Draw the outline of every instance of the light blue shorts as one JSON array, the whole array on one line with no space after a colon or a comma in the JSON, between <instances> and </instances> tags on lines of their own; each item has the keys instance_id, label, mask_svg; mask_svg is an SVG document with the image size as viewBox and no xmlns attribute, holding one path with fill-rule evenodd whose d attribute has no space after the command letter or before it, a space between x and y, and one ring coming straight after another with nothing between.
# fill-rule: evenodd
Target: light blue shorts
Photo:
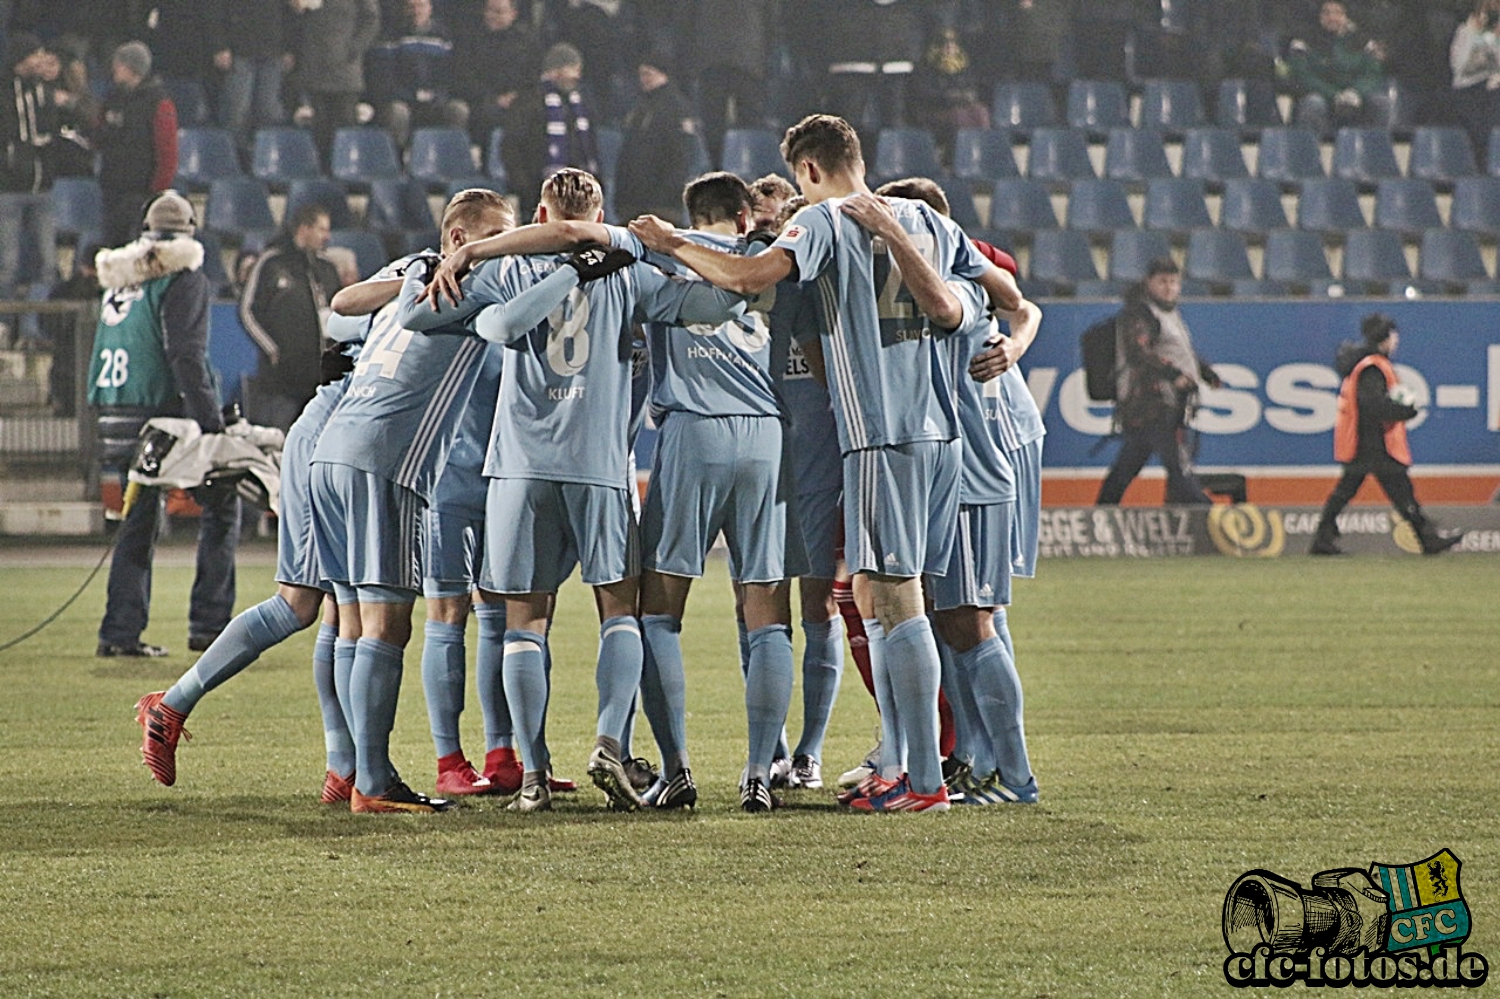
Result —
<instances>
[{"instance_id":1,"label":"light blue shorts","mask_svg":"<svg viewBox=\"0 0 1500 999\"><path fill-rule=\"evenodd\" d=\"M924 574L941 575L947 570L957 519L961 456L959 440L919 442L853 451L844 456L844 552L850 573L867 572L911 579Z\"/></svg>"},{"instance_id":2,"label":"light blue shorts","mask_svg":"<svg viewBox=\"0 0 1500 999\"><path fill-rule=\"evenodd\" d=\"M578 565L585 583L592 586L605 585L640 575L639 533L632 509L630 489L526 479L491 479L486 512L485 551L479 584L482 589L502 594L555 593Z\"/></svg>"},{"instance_id":3,"label":"light blue shorts","mask_svg":"<svg viewBox=\"0 0 1500 999\"><path fill-rule=\"evenodd\" d=\"M705 555L722 529L729 549L731 576L736 582L779 582L802 564L788 566L788 525L790 485L784 471L781 419L774 417L705 417L673 411L661 425L642 517L643 567L665 574L695 578L703 575Z\"/></svg>"},{"instance_id":4,"label":"light blue shorts","mask_svg":"<svg viewBox=\"0 0 1500 999\"><path fill-rule=\"evenodd\" d=\"M938 611L964 607L990 608L1009 604L1011 599L1011 543L1014 502L974 506L960 505L958 513L958 527L946 574L926 577L926 591Z\"/></svg>"},{"instance_id":5,"label":"light blue shorts","mask_svg":"<svg viewBox=\"0 0 1500 999\"><path fill-rule=\"evenodd\" d=\"M835 579L839 553L842 547L843 533L842 489L834 489L797 495L793 505L809 567L803 575L821 579Z\"/></svg>"},{"instance_id":6,"label":"light blue shorts","mask_svg":"<svg viewBox=\"0 0 1500 999\"><path fill-rule=\"evenodd\" d=\"M465 596L471 593L477 584L483 560L484 518L482 513L451 508L429 508L424 511L422 526L423 595L427 598L445 598Z\"/></svg>"},{"instance_id":7,"label":"light blue shorts","mask_svg":"<svg viewBox=\"0 0 1500 999\"><path fill-rule=\"evenodd\" d=\"M311 455L316 442L316 433L298 431L303 422L299 420L292 426L285 439L282 456L278 516L278 554L275 578L277 582L302 587L330 589L319 567L314 541L314 522L311 494Z\"/></svg>"},{"instance_id":8,"label":"light blue shorts","mask_svg":"<svg viewBox=\"0 0 1500 999\"><path fill-rule=\"evenodd\" d=\"M380 587L409 592L413 602L421 589L419 537L423 501L416 493L363 470L340 464L315 462L311 472L315 550L322 573L329 581L356 588Z\"/></svg>"},{"instance_id":9,"label":"light blue shorts","mask_svg":"<svg viewBox=\"0 0 1500 999\"><path fill-rule=\"evenodd\" d=\"M1012 520L1011 558L1011 576L1031 578L1035 576L1038 552L1041 493L1042 451L1044 438L1039 438L1008 453L1014 469L1017 492L1016 508Z\"/></svg>"}]
</instances>

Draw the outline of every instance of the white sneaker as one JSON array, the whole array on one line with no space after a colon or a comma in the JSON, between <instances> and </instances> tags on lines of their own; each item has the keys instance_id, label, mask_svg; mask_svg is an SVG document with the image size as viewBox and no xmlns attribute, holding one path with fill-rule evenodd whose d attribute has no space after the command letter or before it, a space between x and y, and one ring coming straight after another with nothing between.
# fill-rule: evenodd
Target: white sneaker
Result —
<instances>
[{"instance_id":1,"label":"white sneaker","mask_svg":"<svg viewBox=\"0 0 1500 999\"><path fill-rule=\"evenodd\" d=\"M866 754L864 761L856 767L841 774L838 780L838 785L841 789L854 788L878 769L878 762L881 749L881 744L877 742L874 748Z\"/></svg>"},{"instance_id":2,"label":"white sneaker","mask_svg":"<svg viewBox=\"0 0 1500 999\"><path fill-rule=\"evenodd\" d=\"M791 759L784 757L773 760L769 770L769 787L773 789L786 788L792 786L791 782L793 770L793 764Z\"/></svg>"},{"instance_id":3,"label":"white sneaker","mask_svg":"<svg viewBox=\"0 0 1500 999\"><path fill-rule=\"evenodd\" d=\"M800 755L794 758L790 780L790 787L797 788L818 789L823 786L820 762L808 755Z\"/></svg>"}]
</instances>

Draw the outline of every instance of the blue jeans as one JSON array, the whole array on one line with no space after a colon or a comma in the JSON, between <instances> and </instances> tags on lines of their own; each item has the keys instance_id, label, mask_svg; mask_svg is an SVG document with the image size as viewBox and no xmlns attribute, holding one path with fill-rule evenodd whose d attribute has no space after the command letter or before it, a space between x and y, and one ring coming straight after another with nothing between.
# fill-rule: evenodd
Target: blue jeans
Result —
<instances>
[{"instance_id":1,"label":"blue jeans","mask_svg":"<svg viewBox=\"0 0 1500 999\"><path fill-rule=\"evenodd\" d=\"M241 147L249 147L255 128L284 123L286 116L280 97L283 73L280 57L258 59L235 57L224 79L220 99L219 115L222 127L229 131Z\"/></svg>"},{"instance_id":2,"label":"blue jeans","mask_svg":"<svg viewBox=\"0 0 1500 999\"><path fill-rule=\"evenodd\" d=\"M159 488L144 487L119 528L108 581L106 611L99 629L99 642L124 646L136 644L148 624L153 560L162 509L162 492ZM235 553L239 539L241 502L233 484L193 489L193 497L202 506L196 560L196 571L189 604L189 635L212 636L223 630L232 617L235 598Z\"/></svg>"},{"instance_id":3,"label":"blue jeans","mask_svg":"<svg viewBox=\"0 0 1500 999\"><path fill-rule=\"evenodd\" d=\"M0 232L6 233L6 238L0 240L0 300L27 296L20 294L23 285L35 282L50 285L57 280L55 249L55 229L50 197L47 193L3 192L0 196Z\"/></svg>"}]
</instances>

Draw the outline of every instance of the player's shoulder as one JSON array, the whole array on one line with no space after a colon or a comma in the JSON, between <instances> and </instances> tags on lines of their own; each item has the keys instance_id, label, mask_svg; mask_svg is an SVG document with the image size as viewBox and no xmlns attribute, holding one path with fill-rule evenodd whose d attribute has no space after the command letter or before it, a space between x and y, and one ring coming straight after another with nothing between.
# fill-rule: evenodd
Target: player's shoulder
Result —
<instances>
[{"instance_id":1,"label":"player's shoulder","mask_svg":"<svg viewBox=\"0 0 1500 999\"><path fill-rule=\"evenodd\" d=\"M773 245L797 244L810 234L826 233L833 229L835 218L833 213L835 208L833 200L805 206L796 213Z\"/></svg>"}]
</instances>

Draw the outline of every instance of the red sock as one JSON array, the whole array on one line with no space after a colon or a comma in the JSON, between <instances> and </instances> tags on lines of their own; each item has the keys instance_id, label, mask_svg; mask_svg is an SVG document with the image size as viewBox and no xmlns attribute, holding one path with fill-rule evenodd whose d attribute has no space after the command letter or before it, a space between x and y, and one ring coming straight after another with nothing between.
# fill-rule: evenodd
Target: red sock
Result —
<instances>
[{"instance_id":1,"label":"red sock","mask_svg":"<svg viewBox=\"0 0 1500 999\"><path fill-rule=\"evenodd\" d=\"M847 581L835 581L833 585L833 593L838 610L844 621L849 643L859 673L865 686L871 697L875 699L875 691L868 649L868 640L864 630L863 621L855 604L851 584Z\"/></svg>"},{"instance_id":2,"label":"red sock","mask_svg":"<svg viewBox=\"0 0 1500 999\"><path fill-rule=\"evenodd\" d=\"M940 757L945 758L951 756L956 745L956 735L952 710L945 694L939 689L938 705L940 718Z\"/></svg>"}]
</instances>

